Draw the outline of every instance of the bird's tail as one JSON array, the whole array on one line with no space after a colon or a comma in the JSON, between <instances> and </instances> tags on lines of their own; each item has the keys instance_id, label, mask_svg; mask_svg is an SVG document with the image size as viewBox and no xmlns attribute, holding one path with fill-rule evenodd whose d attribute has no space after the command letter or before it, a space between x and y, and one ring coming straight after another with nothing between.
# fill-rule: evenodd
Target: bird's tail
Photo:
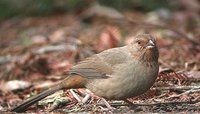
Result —
<instances>
[{"instance_id":1,"label":"bird's tail","mask_svg":"<svg viewBox=\"0 0 200 114\"><path fill-rule=\"evenodd\" d=\"M63 88L63 87L58 85L56 86L55 86L39 94L35 96L34 96L21 104L20 105L15 107L11 109L11 111L16 112L22 112L26 111L27 108L40 100L48 96L49 95L50 95Z\"/></svg>"}]
</instances>

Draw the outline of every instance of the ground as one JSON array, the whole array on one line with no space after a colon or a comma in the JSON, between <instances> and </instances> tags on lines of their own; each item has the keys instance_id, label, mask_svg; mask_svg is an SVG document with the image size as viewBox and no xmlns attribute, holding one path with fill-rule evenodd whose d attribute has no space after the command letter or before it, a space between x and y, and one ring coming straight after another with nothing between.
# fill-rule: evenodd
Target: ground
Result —
<instances>
[{"instance_id":1,"label":"ground","mask_svg":"<svg viewBox=\"0 0 200 114\"><path fill-rule=\"evenodd\" d=\"M113 108L111 111L103 100L99 98L92 98L88 99L83 103L76 100L75 95L82 99L86 96L84 90L67 90L61 91L56 94L56 98L65 102L61 105L57 106L53 100L55 96L29 108L27 112L33 112L37 113L44 112L51 110L55 113L80 112L118 113L149 112L155 113L176 112L200 112L200 88L199 84L200 80L200 43L199 24L196 19L181 12L170 12L169 17L163 19L158 12L153 12L146 14L137 11L133 12L128 11L112 16L105 14L101 15L98 11L92 12L97 15L86 14L87 12L82 14L68 13L43 17L25 17L8 19L1 21L0 32L0 83L1 87L0 92L0 111L9 113L9 109L19 104L25 99L38 93L49 86L64 78L63 73L68 71L71 67L79 61L83 60L87 57L106 49L120 46L128 44L133 39L130 36L142 33L149 33L155 36L156 38L160 54L159 60L160 68L158 79L152 88L146 93L136 98L129 99L134 105L130 107L123 101L108 101ZM197 22L193 26L190 21ZM176 17L182 15L182 19ZM49 106L54 102L54 105Z\"/></svg>"}]
</instances>

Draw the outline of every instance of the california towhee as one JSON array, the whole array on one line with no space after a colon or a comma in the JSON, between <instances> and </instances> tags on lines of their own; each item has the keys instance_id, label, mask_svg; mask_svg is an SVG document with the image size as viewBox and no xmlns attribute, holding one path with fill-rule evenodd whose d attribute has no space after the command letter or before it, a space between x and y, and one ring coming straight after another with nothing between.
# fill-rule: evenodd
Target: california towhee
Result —
<instances>
[{"instance_id":1,"label":"california towhee","mask_svg":"<svg viewBox=\"0 0 200 114\"><path fill-rule=\"evenodd\" d=\"M24 102L20 105L10 110L17 112L22 112L26 110L30 106L38 101L55 92L62 89L81 88L86 88L92 91L96 95L107 99L124 100L128 98L140 95L147 91L154 83L157 77L159 68L158 60L159 54L154 37L149 34L142 34L135 37L131 43L125 46L106 50L98 54L92 56L72 67L65 79L53 87L43 92Z\"/></svg>"}]
</instances>

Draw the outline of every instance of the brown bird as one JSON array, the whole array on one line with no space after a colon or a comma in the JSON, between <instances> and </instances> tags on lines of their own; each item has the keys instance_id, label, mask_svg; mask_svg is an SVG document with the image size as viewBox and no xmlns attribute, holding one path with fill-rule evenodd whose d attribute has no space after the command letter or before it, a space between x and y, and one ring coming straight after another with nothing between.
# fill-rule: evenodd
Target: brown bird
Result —
<instances>
[{"instance_id":1,"label":"brown bird","mask_svg":"<svg viewBox=\"0 0 200 114\"><path fill-rule=\"evenodd\" d=\"M72 67L65 79L53 87L35 96L24 102L18 106L10 110L17 112L24 112L28 107L32 105L38 101L55 92L62 89L81 88L86 88L92 91L96 95L107 99L124 100L127 98L134 97L142 94L146 92L154 83L158 75L159 66L158 61L159 53L156 44L156 42L153 36L149 34L141 34L134 37L132 42L125 46L106 50L98 54L92 56Z\"/></svg>"}]
</instances>

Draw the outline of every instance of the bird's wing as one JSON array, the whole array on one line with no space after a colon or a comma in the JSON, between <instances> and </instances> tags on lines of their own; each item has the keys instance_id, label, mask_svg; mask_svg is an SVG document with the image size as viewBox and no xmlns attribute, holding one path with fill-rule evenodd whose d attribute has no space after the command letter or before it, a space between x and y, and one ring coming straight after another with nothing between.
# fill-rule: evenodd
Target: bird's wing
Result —
<instances>
[{"instance_id":1,"label":"bird's wing","mask_svg":"<svg viewBox=\"0 0 200 114\"><path fill-rule=\"evenodd\" d=\"M77 74L84 77L89 78L106 78L110 77L108 75L112 73L112 67L101 59L98 55L93 55L95 56L90 57L85 60L80 62L76 65L72 67L72 69L67 73L71 75L76 74L77 76Z\"/></svg>"}]
</instances>

